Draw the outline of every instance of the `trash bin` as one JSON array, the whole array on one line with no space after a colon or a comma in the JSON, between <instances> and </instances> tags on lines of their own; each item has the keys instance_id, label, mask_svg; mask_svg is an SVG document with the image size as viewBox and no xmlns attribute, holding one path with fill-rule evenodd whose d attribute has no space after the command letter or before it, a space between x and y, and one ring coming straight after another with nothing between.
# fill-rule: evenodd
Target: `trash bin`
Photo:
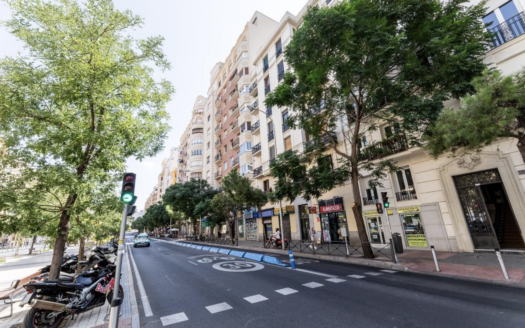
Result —
<instances>
[{"instance_id":1,"label":"trash bin","mask_svg":"<svg viewBox=\"0 0 525 328\"><path fill-rule=\"evenodd\" d=\"M393 233L392 235L395 252L399 254L403 253L403 247L401 235L398 233Z\"/></svg>"}]
</instances>

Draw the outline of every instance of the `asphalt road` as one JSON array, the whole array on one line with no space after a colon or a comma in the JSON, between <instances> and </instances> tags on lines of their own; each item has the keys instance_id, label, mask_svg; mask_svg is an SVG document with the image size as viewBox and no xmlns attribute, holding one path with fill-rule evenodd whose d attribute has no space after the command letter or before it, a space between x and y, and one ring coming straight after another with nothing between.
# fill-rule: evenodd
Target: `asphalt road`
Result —
<instances>
[{"instance_id":1,"label":"asphalt road","mask_svg":"<svg viewBox=\"0 0 525 328\"><path fill-rule=\"evenodd\" d=\"M151 247L129 248L144 288L138 287L136 271L134 274L135 290L139 307L141 327L260 327L418 327L525 327L525 289L401 272L390 272L375 268L319 261L299 260L298 270L294 270L253 262L156 241L152 241ZM145 308L152 311L145 317Z\"/></svg>"}]
</instances>

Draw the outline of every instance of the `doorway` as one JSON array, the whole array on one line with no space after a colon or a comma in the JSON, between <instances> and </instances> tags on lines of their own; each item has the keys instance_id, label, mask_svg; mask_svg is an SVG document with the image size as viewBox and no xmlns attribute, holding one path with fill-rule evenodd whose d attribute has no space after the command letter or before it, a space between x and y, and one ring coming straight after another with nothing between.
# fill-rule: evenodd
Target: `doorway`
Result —
<instances>
[{"instance_id":1,"label":"doorway","mask_svg":"<svg viewBox=\"0 0 525 328\"><path fill-rule=\"evenodd\" d=\"M523 240L521 232L511 207L501 178L497 169L480 172L454 177L454 180L460 201L467 224L475 249L492 249L496 248L507 249L525 249L525 244Z\"/></svg>"},{"instance_id":2,"label":"doorway","mask_svg":"<svg viewBox=\"0 0 525 328\"><path fill-rule=\"evenodd\" d=\"M366 217L366 220L369 232L370 241L373 243L385 244L385 239L382 224L380 218L381 217Z\"/></svg>"}]
</instances>

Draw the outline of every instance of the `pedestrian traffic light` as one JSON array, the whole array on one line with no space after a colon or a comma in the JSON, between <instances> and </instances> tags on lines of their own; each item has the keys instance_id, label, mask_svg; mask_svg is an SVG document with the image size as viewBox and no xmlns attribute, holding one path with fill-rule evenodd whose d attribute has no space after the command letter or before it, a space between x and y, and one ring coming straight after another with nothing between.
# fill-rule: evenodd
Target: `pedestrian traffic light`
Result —
<instances>
[{"instance_id":1,"label":"pedestrian traffic light","mask_svg":"<svg viewBox=\"0 0 525 328\"><path fill-rule=\"evenodd\" d=\"M377 212L378 214L382 214L383 212L382 204L381 203L377 203L376 206Z\"/></svg>"},{"instance_id":2,"label":"pedestrian traffic light","mask_svg":"<svg viewBox=\"0 0 525 328\"><path fill-rule=\"evenodd\" d=\"M136 198L134 194L136 178L136 174L132 173L125 173L123 179L122 189L121 196L121 200L125 203L130 205L134 204Z\"/></svg>"},{"instance_id":3,"label":"pedestrian traffic light","mask_svg":"<svg viewBox=\"0 0 525 328\"><path fill-rule=\"evenodd\" d=\"M385 208L389 208L389 204L388 199L387 192L382 192L381 195L382 195L382 199L384 207Z\"/></svg>"}]
</instances>

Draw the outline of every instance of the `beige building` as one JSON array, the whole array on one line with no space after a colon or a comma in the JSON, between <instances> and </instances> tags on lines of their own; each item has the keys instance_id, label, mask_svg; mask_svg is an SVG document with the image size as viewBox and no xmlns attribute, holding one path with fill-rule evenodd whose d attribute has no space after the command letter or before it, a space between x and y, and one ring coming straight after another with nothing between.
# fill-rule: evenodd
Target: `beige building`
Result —
<instances>
[{"instance_id":1,"label":"beige building","mask_svg":"<svg viewBox=\"0 0 525 328\"><path fill-rule=\"evenodd\" d=\"M363 147L379 147L386 151L387 157L396 161L401 170L387 175L382 188L369 188L370 173L362 172L359 188L363 206L363 213L369 239L378 245L387 243L391 237L390 225L393 233L399 233L406 248L428 250L432 244L439 251L469 251L498 248L514 250L525 249L525 165L514 140L501 140L496 144L486 147L478 154L459 157L442 156L436 160L430 157L420 148L410 148L403 135L398 135L396 126L382 124L378 130L366 135L362 142ZM283 73L289 69L281 52L290 41L308 7L314 5L326 6L339 2L334 1L309 1L296 17L287 12L278 23L256 13L239 38L225 64L219 63L213 68L208 101L205 107L205 178L218 187L223 176L233 169L252 177L254 186L270 191L274 183L269 171L270 162L279 154L287 150L303 151L309 140L304 131L291 129L284 124L291 108L265 108L265 95L280 83ZM295 240L306 240L308 228L314 226L323 242L336 243L343 240L341 231L347 231L351 241L358 241L356 224L351 209L353 196L350 183L329 192L316 201L306 201L300 197L290 204L284 202L283 234ZM486 54L485 62L509 75L518 71L525 64L525 0L488 0L485 23L493 22L489 28L495 35L493 47ZM239 220L240 239L261 240L279 226L279 204L266 204L260 219L258 213L245 213ZM375 205L380 202L381 193L386 193L390 201L388 214L378 215ZM341 123L335 131L340 151L346 149L344 136L348 128ZM334 166L339 165L336 152L328 152ZM244 63L243 50L247 49L248 64Z\"/></svg>"},{"instance_id":2,"label":"beige building","mask_svg":"<svg viewBox=\"0 0 525 328\"><path fill-rule=\"evenodd\" d=\"M183 183L189 181L192 179L202 179L203 159L204 137L204 110L207 99L200 95L196 100L192 112L192 117L181 138L179 149L179 155L177 171L178 176L177 183Z\"/></svg>"}]
</instances>

